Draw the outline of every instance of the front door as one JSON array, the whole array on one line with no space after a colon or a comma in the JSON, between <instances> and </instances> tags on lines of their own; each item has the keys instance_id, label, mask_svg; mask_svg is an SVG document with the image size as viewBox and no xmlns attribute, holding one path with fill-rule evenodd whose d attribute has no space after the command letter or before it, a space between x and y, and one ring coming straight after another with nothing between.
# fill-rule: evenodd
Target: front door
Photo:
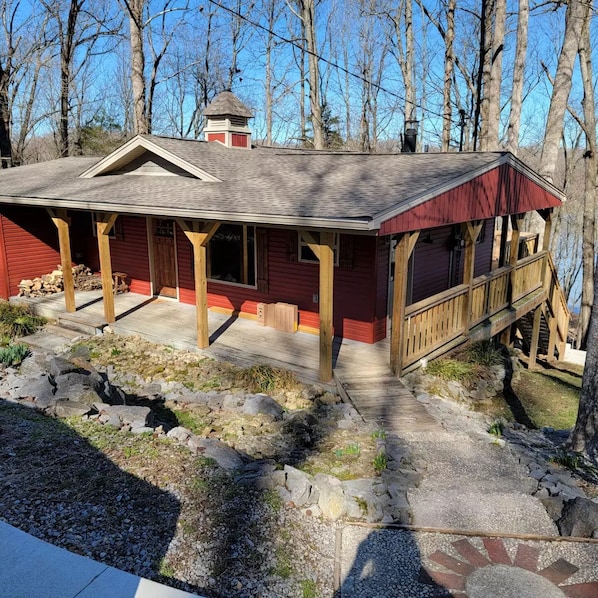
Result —
<instances>
[{"instance_id":1,"label":"front door","mask_svg":"<svg viewBox=\"0 0 598 598\"><path fill-rule=\"evenodd\" d=\"M154 290L154 294L176 298L177 294L176 261L175 250L175 229L173 220L157 219L153 219L152 223L153 233Z\"/></svg>"}]
</instances>

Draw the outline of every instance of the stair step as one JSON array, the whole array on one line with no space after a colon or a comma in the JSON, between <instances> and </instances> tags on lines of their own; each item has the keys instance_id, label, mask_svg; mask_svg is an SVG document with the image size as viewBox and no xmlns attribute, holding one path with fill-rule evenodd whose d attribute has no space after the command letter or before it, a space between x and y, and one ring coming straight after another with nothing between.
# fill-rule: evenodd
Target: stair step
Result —
<instances>
[{"instance_id":1,"label":"stair step","mask_svg":"<svg viewBox=\"0 0 598 598\"><path fill-rule=\"evenodd\" d=\"M61 315L57 321L58 326L73 331L92 336L101 334L103 329L108 324L102 319L95 319L87 317L83 319L79 317L74 317L67 315Z\"/></svg>"}]
</instances>

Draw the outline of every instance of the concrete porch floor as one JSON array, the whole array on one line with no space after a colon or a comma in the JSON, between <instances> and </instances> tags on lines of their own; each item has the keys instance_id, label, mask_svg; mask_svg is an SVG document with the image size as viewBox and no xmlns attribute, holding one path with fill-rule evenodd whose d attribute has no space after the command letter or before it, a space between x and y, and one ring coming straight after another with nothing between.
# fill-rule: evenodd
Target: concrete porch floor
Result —
<instances>
[{"instance_id":1,"label":"concrete porch floor","mask_svg":"<svg viewBox=\"0 0 598 598\"><path fill-rule=\"evenodd\" d=\"M116 333L126 335L139 335L152 341L185 350L194 350L201 354L232 362L244 367L258 363L265 363L294 371L299 378L307 382L318 382L319 339L317 335L298 332L294 334L283 333L270 328L259 326L256 321L209 311L210 346L206 349L196 349L196 317L195 306L181 303L175 300L161 297L150 297L133 293L116 294L115 301L116 322L109 327ZM63 293L34 298L12 298L11 301L27 303L39 314L55 320L66 327L76 327L91 334L96 330L100 331L106 324L103 313L102 292L98 291L76 291L75 298L77 309L75 313L66 313ZM344 339L334 338L333 366L336 374L340 376L359 373L377 376L389 373L389 343L384 341L371 345Z\"/></svg>"}]
</instances>

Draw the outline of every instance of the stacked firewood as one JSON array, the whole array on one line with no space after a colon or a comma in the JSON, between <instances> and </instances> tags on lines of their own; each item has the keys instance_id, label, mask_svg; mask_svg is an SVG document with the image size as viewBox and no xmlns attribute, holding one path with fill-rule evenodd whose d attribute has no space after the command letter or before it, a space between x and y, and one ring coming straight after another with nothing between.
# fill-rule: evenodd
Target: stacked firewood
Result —
<instances>
[{"instance_id":1,"label":"stacked firewood","mask_svg":"<svg viewBox=\"0 0 598 598\"><path fill-rule=\"evenodd\" d=\"M64 290L62 266L58 265L57 269L48 274L32 279L25 279L20 282L18 286L19 290L19 296L26 297L33 297L60 292ZM82 264L77 265L72 268L75 290L92 290L101 288L101 280L99 276L94 274L90 268Z\"/></svg>"}]
</instances>

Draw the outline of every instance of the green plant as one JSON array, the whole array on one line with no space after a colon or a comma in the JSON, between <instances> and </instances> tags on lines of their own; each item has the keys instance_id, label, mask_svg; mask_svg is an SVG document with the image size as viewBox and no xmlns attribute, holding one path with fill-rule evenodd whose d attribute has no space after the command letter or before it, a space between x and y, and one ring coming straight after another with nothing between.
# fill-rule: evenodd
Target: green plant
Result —
<instances>
[{"instance_id":1,"label":"green plant","mask_svg":"<svg viewBox=\"0 0 598 598\"><path fill-rule=\"evenodd\" d=\"M358 442L347 445L347 446L343 448L336 449L333 451L335 456L338 458L342 458L346 456L356 457L360 455L360 447Z\"/></svg>"},{"instance_id":2,"label":"green plant","mask_svg":"<svg viewBox=\"0 0 598 598\"><path fill-rule=\"evenodd\" d=\"M34 333L46 323L46 318L32 314L27 306L19 304L13 304L6 301L0 301L0 333L4 336L12 338L29 335Z\"/></svg>"},{"instance_id":3,"label":"green plant","mask_svg":"<svg viewBox=\"0 0 598 598\"><path fill-rule=\"evenodd\" d=\"M436 359L429 363L426 369L426 373L437 377L447 381L469 381L475 376L475 367L473 364L464 362L453 358Z\"/></svg>"},{"instance_id":4,"label":"green plant","mask_svg":"<svg viewBox=\"0 0 598 598\"><path fill-rule=\"evenodd\" d=\"M25 344L19 343L0 348L0 362L5 365L10 366L19 365L30 353L29 349Z\"/></svg>"},{"instance_id":5,"label":"green plant","mask_svg":"<svg viewBox=\"0 0 598 598\"><path fill-rule=\"evenodd\" d=\"M372 464L377 473L380 473L387 468L387 457L386 453L382 452L378 452L374 458Z\"/></svg>"},{"instance_id":6,"label":"green plant","mask_svg":"<svg viewBox=\"0 0 598 598\"><path fill-rule=\"evenodd\" d=\"M383 440L387 438L387 434L384 430L380 429L381 430L375 430L372 434L371 436L373 440L381 439Z\"/></svg>"},{"instance_id":7,"label":"green plant","mask_svg":"<svg viewBox=\"0 0 598 598\"><path fill-rule=\"evenodd\" d=\"M488 427L487 431L488 433L497 437L501 437L503 434L504 428L504 424L500 421L496 421Z\"/></svg>"},{"instance_id":8,"label":"green plant","mask_svg":"<svg viewBox=\"0 0 598 598\"><path fill-rule=\"evenodd\" d=\"M496 347L492 341L488 340L473 343L466 349L465 354L467 361L482 366L489 367L502 364L504 360L501 350Z\"/></svg>"},{"instance_id":9,"label":"green plant","mask_svg":"<svg viewBox=\"0 0 598 598\"><path fill-rule=\"evenodd\" d=\"M566 468L574 471L580 468L584 464L584 460L582 454L578 452L574 451L568 451L564 449L559 449L550 459L551 462L561 465Z\"/></svg>"},{"instance_id":10,"label":"green plant","mask_svg":"<svg viewBox=\"0 0 598 598\"><path fill-rule=\"evenodd\" d=\"M283 504L282 498L277 490L273 489L269 489L264 493L263 498L263 502L272 509L275 513L279 513L281 511Z\"/></svg>"},{"instance_id":11,"label":"green plant","mask_svg":"<svg viewBox=\"0 0 598 598\"><path fill-rule=\"evenodd\" d=\"M123 351L115 347L114 346L111 350L111 356L119 356L122 352Z\"/></svg>"},{"instance_id":12,"label":"green plant","mask_svg":"<svg viewBox=\"0 0 598 598\"><path fill-rule=\"evenodd\" d=\"M237 382L247 387L253 392L270 392L276 390L289 390L295 388L298 383L294 374L287 370L276 368L266 364L261 364L249 367L240 371L237 376Z\"/></svg>"},{"instance_id":13,"label":"green plant","mask_svg":"<svg viewBox=\"0 0 598 598\"><path fill-rule=\"evenodd\" d=\"M291 575L293 571L292 565L292 561L288 546L288 544L277 547L275 551L276 559L276 563L272 571L273 574L284 579L288 579Z\"/></svg>"},{"instance_id":14,"label":"green plant","mask_svg":"<svg viewBox=\"0 0 598 598\"><path fill-rule=\"evenodd\" d=\"M202 418L190 411L185 410L173 409L173 412L179 425L184 427L196 434L200 433L205 428L207 424Z\"/></svg>"},{"instance_id":15,"label":"green plant","mask_svg":"<svg viewBox=\"0 0 598 598\"><path fill-rule=\"evenodd\" d=\"M358 505L364 516L367 515L368 511L368 506L367 501L366 501L362 498L357 496L355 499L356 504Z\"/></svg>"},{"instance_id":16,"label":"green plant","mask_svg":"<svg viewBox=\"0 0 598 598\"><path fill-rule=\"evenodd\" d=\"M140 452L139 448L132 446L124 446L122 450L123 451L123 455L128 459L139 454L140 454Z\"/></svg>"},{"instance_id":17,"label":"green plant","mask_svg":"<svg viewBox=\"0 0 598 598\"><path fill-rule=\"evenodd\" d=\"M174 577L175 573L174 567L164 558L160 561L159 570L159 574L165 577Z\"/></svg>"},{"instance_id":18,"label":"green plant","mask_svg":"<svg viewBox=\"0 0 598 598\"><path fill-rule=\"evenodd\" d=\"M304 579L306 580L301 580L300 584L302 593L302 598L317 598L317 586L315 581L311 579Z\"/></svg>"}]
</instances>

